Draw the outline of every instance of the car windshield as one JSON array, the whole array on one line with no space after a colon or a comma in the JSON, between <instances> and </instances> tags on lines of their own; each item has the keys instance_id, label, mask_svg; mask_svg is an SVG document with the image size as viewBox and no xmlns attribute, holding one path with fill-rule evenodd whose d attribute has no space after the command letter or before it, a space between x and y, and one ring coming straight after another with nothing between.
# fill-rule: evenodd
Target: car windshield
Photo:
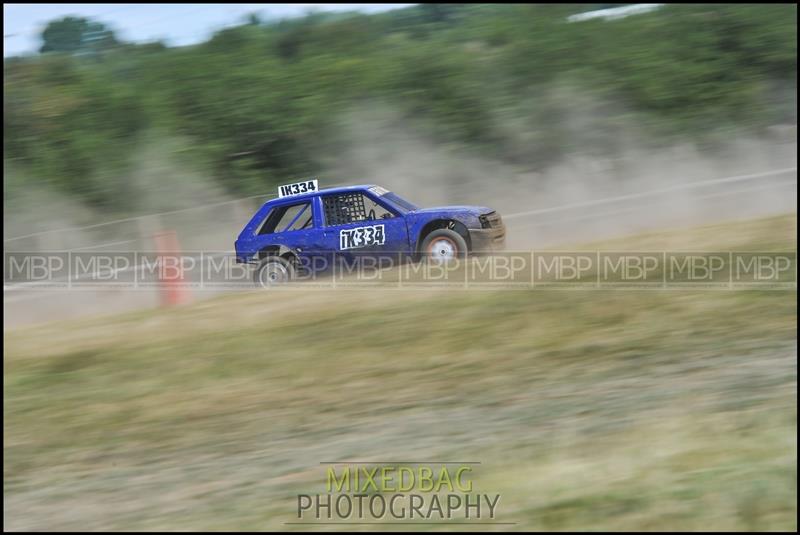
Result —
<instances>
[{"instance_id":1,"label":"car windshield","mask_svg":"<svg viewBox=\"0 0 800 535\"><path fill-rule=\"evenodd\" d=\"M387 192L381 196L391 202L407 211L411 211L419 209L419 207L408 201L400 197L392 192Z\"/></svg>"}]
</instances>

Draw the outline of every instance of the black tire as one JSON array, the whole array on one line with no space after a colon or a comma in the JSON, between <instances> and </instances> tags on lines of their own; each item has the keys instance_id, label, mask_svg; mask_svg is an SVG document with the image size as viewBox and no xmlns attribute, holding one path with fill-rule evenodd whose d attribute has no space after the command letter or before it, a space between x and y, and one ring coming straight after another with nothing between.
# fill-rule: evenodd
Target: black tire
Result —
<instances>
[{"instance_id":1,"label":"black tire","mask_svg":"<svg viewBox=\"0 0 800 535\"><path fill-rule=\"evenodd\" d=\"M253 281L256 286L262 288L268 288L277 285L284 284L294 279L295 271L293 263L279 256L266 256L260 263L253 273Z\"/></svg>"},{"instance_id":2,"label":"black tire","mask_svg":"<svg viewBox=\"0 0 800 535\"><path fill-rule=\"evenodd\" d=\"M445 228L435 230L428 234L424 239L421 246L421 255L423 260L438 262L447 261L456 258L461 259L466 257L468 253L468 246L466 240L458 233L450 229Z\"/></svg>"}]
</instances>

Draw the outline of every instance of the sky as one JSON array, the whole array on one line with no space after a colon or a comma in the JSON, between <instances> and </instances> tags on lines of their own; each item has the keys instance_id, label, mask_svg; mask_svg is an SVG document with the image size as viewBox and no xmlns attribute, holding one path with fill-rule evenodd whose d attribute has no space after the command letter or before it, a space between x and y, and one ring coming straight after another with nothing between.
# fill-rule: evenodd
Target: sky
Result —
<instances>
[{"instance_id":1,"label":"sky","mask_svg":"<svg viewBox=\"0 0 800 535\"><path fill-rule=\"evenodd\" d=\"M4 4L4 57L36 52L41 45L40 34L48 21L70 15L76 15L97 20L111 27L120 39L136 42L162 40L172 46L188 45L206 40L214 31L240 22L247 14L256 12L264 19L288 17L302 15L312 9L324 11L342 11L355 10L370 13L405 7L414 4Z\"/></svg>"}]
</instances>

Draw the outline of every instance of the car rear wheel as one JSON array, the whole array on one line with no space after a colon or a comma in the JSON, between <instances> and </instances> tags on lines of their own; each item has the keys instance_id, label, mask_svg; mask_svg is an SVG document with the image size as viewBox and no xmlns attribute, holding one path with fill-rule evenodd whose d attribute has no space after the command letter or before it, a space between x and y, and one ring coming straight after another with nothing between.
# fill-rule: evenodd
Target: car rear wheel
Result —
<instances>
[{"instance_id":1,"label":"car rear wheel","mask_svg":"<svg viewBox=\"0 0 800 535\"><path fill-rule=\"evenodd\" d=\"M287 283L294 278L294 268L291 262L281 257L275 256L268 256L262 260L254 272L253 277L256 286L264 288L268 288Z\"/></svg>"},{"instance_id":2,"label":"car rear wheel","mask_svg":"<svg viewBox=\"0 0 800 535\"><path fill-rule=\"evenodd\" d=\"M424 257L427 261L440 262L446 262L458 258L465 258L468 251L468 247L464 238L458 233L450 229L445 229L436 230L427 235L423 241L421 249Z\"/></svg>"}]
</instances>

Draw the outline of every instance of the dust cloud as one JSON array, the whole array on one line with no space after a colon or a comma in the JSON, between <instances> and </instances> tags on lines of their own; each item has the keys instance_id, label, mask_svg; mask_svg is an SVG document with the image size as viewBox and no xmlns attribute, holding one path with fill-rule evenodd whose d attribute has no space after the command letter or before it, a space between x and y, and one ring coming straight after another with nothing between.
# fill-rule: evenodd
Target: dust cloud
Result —
<instances>
[{"instance_id":1,"label":"dust cloud","mask_svg":"<svg viewBox=\"0 0 800 535\"><path fill-rule=\"evenodd\" d=\"M796 212L797 172L796 125L778 126L761 139L733 136L711 150L688 142L659 147L636 130L613 125L606 136L601 112L583 105L563 116L566 132L573 136L567 156L540 166L501 161L435 139L424 125L406 119L389 106L373 106L342 114L336 134L346 148L336 154L316 154L324 170L318 175L321 185L373 183L382 185L417 204L424 206L466 204L487 206L502 213L508 228L508 250L556 249L656 230L681 229L703 224ZM263 199L236 200L225 194L202 169L193 169L180 157L187 141L155 135L138 147L126 190L135 200L135 213L112 224L73 230L103 221L99 215L82 204L46 188L21 187L24 178L7 172L4 207L5 239L52 229L64 229L5 242L4 251L152 251L154 233L166 229L176 230L183 251L230 251L235 237ZM5 328L52 319L154 306L158 302L157 289L151 292L99 291L95 293L12 291L4 298ZM752 175L780 169L791 169L781 173L690 187L708 180ZM691 250L692 242L678 238L672 246ZM526 136L520 133L516 150L524 150ZM286 177L288 183L303 177Z\"/></svg>"},{"instance_id":2,"label":"dust cloud","mask_svg":"<svg viewBox=\"0 0 800 535\"><path fill-rule=\"evenodd\" d=\"M623 125L613 118L626 115L620 104L600 102L585 94L562 87L539 96L560 109L561 141L571 148L563 158L541 164L522 164L494 159L434 138L425 124L407 119L389 104L372 104L341 113L335 134L345 148L341 152L314 155L324 170L318 175L321 185L377 183L422 206L462 204L487 205L503 215L509 228L508 247L520 249L588 241L662 228L687 227L708 222L749 218L796 211L796 171L695 187L685 185L711 180L797 167L796 125L777 126L761 139L731 136L711 149L687 142L660 146L645 136L633 121ZM4 250L152 250L152 234L165 229L177 230L182 248L226 250L263 198L237 201L221 189L206 170L186 164L189 140L152 131L135 150L130 171L123 178L109 177L109 182L124 182L124 194L133 199L131 214L111 218L51 189L28 186L24 178L6 166L4 213L4 239L58 229L62 230L4 242ZM511 133L515 152L538 150L518 121L498 117L499 128ZM120 222L76 231L72 229L100 223L119 218ZM303 177L286 177L288 183ZM672 191L642 195L667 189Z\"/></svg>"},{"instance_id":3,"label":"dust cloud","mask_svg":"<svg viewBox=\"0 0 800 535\"><path fill-rule=\"evenodd\" d=\"M165 230L176 230L185 240L184 246L228 249L246 217L230 195L226 194L200 166L190 166L184 154L190 145L189 140L156 132L144 136L130 157L130 168L122 175L106 175L96 181L107 184L117 195L124 195L131 208L128 213L106 213L60 192L57 188L26 180L23 174L6 166L6 195L4 201L4 250L23 251L89 250L106 251L144 251L153 249L152 234Z\"/></svg>"},{"instance_id":4,"label":"dust cloud","mask_svg":"<svg viewBox=\"0 0 800 535\"><path fill-rule=\"evenodd\" d=\"M543 167L516 165L483 157L463 149L436 142L421 125L405 120L388 106L380 106L350 113L342 118L341 133L349 141L348 150L332 161L324 177L335 183L377 183L420 205L468 204L489 206L504 215L509 228L508 247L521 249L595 240L667 227L679 228L712 222L742 219L796 211L796 170L705 185L699 183L718 179L755 175L774 170L797 169L796 126L775 127L766 138L733 137L711 149L687 142L654 148L636 129L624 131L615 126L613 143L590 143L602 139L603 121L595 117L582 117L580 109L564 117L565 128L578 138L571 143L581 147L554 163Z\"/></svg>"}]
</instances>

